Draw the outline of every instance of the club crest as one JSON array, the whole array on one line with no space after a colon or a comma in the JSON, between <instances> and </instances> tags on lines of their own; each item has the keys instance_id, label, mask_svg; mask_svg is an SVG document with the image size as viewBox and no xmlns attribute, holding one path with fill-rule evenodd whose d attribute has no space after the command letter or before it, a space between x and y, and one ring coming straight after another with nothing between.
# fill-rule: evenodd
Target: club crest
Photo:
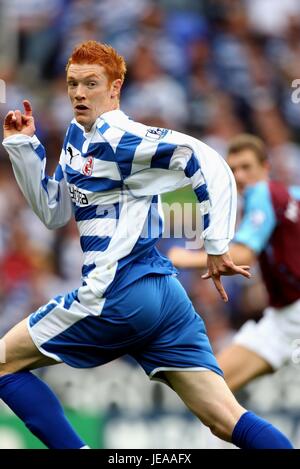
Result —
<instances>
[{"instance_id":1,"label":"club crest","mask_svg":"<svg viewBox=\"0 0 300 469\"><path fill-rule=\"evenodd\" d=\"M92 174L94 162L94 158L92 156L88 156L82 168L82 173L87 176L91 176Z\"/></svg>"}]
</instances>

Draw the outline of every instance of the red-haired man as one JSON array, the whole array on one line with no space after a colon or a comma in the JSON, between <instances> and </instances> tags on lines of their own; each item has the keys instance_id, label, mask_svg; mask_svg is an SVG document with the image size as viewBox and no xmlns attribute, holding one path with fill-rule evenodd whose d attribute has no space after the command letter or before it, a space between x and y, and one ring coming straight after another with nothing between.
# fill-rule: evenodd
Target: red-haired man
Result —
<instances>
[{"instance_id":1,"label":"red-haired man","mask_svg":"<svg viewBox=\"0 0 300 469\"><path fill-rule=\"evenodd\" d=\"M223 299L228 299L219 277L223 273L249 275L247 267L235 266L228 253L228 244L233 234L236 192L232 173L219 155L201 142L182 134L165 129L151 128L132 121L119 108L119 98L125 72L125 61L109 46L89 41L75 49L67 65L67 87L75 117L68 128L58 166L53 179L45 175L45 151L35 135L34 120L29 101L24 101L24 114L17 110L9 112L4 121L4 145L9 154L17 181L31 207L49 229L63 226L74 213L80 233L80 242L84 255L81 286L73 292L54 298L10 331L2 340L6 354L6 362L1 365L0 396L25 422L34 433L50 447L82 447L83 443L70 428L55 397L28 369L63 362L75 367L90 367L100 365L125 354L130 354L138 361L150 378L159 378L171 386L194 413L218 436L243 448L291 448L291 444L277 429L240 406L228 388L213 354L202 319L195 311L183 288L174 276L175 271L171 262L157 251L155 244L163 231L158 196L190 182L198 198L203 214L205 246L208 254L208 268Z\"/></svg>"}]
</instances>

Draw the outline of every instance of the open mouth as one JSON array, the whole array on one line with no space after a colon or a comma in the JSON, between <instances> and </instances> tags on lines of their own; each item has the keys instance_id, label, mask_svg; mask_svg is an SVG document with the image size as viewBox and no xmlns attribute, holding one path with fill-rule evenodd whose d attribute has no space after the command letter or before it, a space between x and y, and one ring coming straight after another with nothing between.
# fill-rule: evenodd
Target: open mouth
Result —
<instances>
[{"instance_id":1,"label":"open mouth","mask_svg":"<svg viewBox=\"0 0 300 469\"><path fill-rule=\"evenodd\" d=\"M83 111L88 110L88 107L82 104L77 104L75 107L76 110L79 111Z\"/></svg>"}]
</instances>

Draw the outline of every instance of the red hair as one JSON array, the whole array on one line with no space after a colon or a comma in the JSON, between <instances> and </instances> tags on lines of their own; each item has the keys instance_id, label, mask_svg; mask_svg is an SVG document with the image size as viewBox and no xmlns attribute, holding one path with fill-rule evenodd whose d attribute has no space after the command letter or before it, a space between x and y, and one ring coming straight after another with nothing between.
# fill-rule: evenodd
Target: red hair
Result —
<instances>
[{"instance_id":1,"label":"red hair","mask_svg":"<svg viewBox=\"0 0 300 469\"><path fill-rule=\"evenodd\" d=\"M70 57L66 66L66 71L68 71L69 66L72 64L100 64L105 70L110 84L117 79L121 79L122 83L123 83L126 71L126 66L124 58L120 55L117 52L114 48L108 45L97 42L93 40L89 40L75 47Z\"/></svg>"}]
</instances>

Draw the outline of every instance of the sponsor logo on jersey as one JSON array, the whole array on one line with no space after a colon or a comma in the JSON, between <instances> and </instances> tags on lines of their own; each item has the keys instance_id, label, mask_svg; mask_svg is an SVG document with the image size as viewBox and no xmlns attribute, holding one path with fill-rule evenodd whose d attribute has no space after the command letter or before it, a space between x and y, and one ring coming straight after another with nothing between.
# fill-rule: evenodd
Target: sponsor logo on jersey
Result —
<instances>
[{"instance_id":1,"label":"sponsor logo on jersey","mask_svg":"<svg viewBox=\"0 0 300 469\"><path fill-rule=\"evenodd\" d=\"M91 176L93 171L94 159L92 156L88 156L82 168L82 173L87 176Z\"/></svg>"},{"instance_id":2,"label":"sponsor logo on jersey","mask_svg":"<svg viewBox=\"0 0 300 469\"><path fill-rule=\"evenodd\" d=\"M71 198L73 203L80 205L88 205L89 202L88 201L87 195L78 189L77 188L76 186L70 184L68 187Z\"/></svg>"},{"instance_id":3,"label":"sponsor logo on jersey","mask_svg":"<svg viewBox=\"0 0 300 469\"><path fill-rule=\"evenodd\" d=\"M156 140L163 138L168 132L168 129L160 128L148 128L146 133L146 137Z\"/></svg>"}]
</instances>

